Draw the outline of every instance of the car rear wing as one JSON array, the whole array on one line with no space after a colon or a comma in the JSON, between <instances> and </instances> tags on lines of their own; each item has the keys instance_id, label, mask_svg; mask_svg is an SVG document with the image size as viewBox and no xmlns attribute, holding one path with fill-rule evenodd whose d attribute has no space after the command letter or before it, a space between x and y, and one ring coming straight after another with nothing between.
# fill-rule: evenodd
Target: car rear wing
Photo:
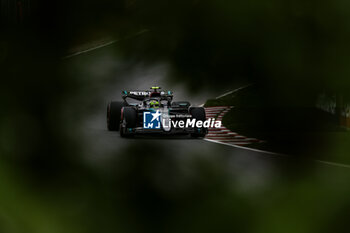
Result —
<instances>
[{"instance_id":1,"label":"car rear wing","mask_svg":"<svg viewBox=\"0 0 350 233\"><path fill-rule=\"evenodd\" d=\"M131 98L137 100L142 101L146 98L150 97L152 93L155 93L151 91L122 91L122 97L125 101L126 98ZM167 100L171 100L173 99L173 95L172 91L160 91L159 93L160 95L158 96L162 99Z\"/></svg>"}]
</instances>

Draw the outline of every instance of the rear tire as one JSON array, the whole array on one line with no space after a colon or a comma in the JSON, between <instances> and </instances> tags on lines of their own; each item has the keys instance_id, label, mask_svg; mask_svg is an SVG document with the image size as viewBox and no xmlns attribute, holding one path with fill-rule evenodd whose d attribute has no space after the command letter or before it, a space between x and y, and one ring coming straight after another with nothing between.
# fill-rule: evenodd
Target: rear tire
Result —
<instances>
[{"instance_id":1,"label":"rear tire","mask_svg":"<svg viewBox=\"0 0 350 233\"><path fill-rule=\"evenodd\" d=\"M206 116L205 111L203 107L191 107L189 110L189 111L193 118L197 119L195 120L200 120L204 122L206 120ZM191 137L196 138L198 138L205 137L206 133L206 129L202 128L195 128L196 131L198 131L198 133L191 133Z\"/></svg>"},{"instance_id":2,"label":"rear tire","mask_svg":"<svg viewBox=\"0 0 350 233\"><path fill-rule=\"evenodd\" d=\"M109 131L118 131L119 129L120 120L121 116L121 109L125 104L126 103L122 102L113 101L109 103L107 107L107 127Z\"/></svg>"}]
</instances>

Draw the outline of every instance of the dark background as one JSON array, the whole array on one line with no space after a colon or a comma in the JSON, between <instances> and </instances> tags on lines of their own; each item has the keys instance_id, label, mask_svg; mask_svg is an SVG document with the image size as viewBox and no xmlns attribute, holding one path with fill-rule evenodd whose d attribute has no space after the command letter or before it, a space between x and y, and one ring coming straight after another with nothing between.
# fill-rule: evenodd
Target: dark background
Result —
<instances>
[{"instance_id":1,"label":"dark background","mask_svg":"<svg viewBox=\"0 0 350 233\"><path fill-rule=\"evenodd\" d=\"M310 131L301 126L292 135L300 135L289 149L287 139L280 144L294 153L288 158L263 155L249 155L242 151L218 146L207 146L196 140L140 140L111 142L118 139L115 134L107 134L104 128L85 132L89 117L97 112L105 114L105 98L119 98L119 90L131 84L130 72L136 77L138 69L151 70L149 76L139 76L136 83L143 83L146 89L158 71L150 69L166 63L165 82L170 90L172 85L181 85L182 92L211 97L244 84L256 83L259 87L257 100L262 104L251 121L265 130L283 129L287 133L292 129L285 126L306 125L302 109L314 109L320 94L333 95L342 100L334 117L341 127L341 110L349 100L349 74L350 4L346 1L264 1L250 0L242 2L218 0L168 1L153 0L117 1L108 0L92 1L65 1L1 0L0 11L1 26L0 37L0 190L0 232L214 232L346 232L349 209L348 169L346 165L320 163L313 160L331 161L340 154L344 163L348 163L348 137L346 131ZM72 49L105 38L119 39L118 44L100 52L72 60L63 59ZM276 116L275 108L285 108L282 118ZM309 122L322 125L316 115ZM323 141L309 140L320 137ZM293 115L288 109L299 112ZM142 30L147 32L136 36Z\"/></svg>"}]
</instances>

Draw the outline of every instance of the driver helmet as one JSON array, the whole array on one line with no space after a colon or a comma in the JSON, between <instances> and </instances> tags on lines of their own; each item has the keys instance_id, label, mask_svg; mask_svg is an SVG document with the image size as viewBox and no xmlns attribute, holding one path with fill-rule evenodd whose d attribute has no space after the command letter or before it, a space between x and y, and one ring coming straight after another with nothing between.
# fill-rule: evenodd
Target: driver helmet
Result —
<instances>
[{"instance_id":1,"label":"driver helmet","mask_svg":"<svg viewBox=\"0 0 350 233\"><path fill-rule=\"evenodd\" d=\"M151 100L150 103L150 107L153 108L159 108L160 106L159 101L155 100Z\"/></svg>"}]
</instances>

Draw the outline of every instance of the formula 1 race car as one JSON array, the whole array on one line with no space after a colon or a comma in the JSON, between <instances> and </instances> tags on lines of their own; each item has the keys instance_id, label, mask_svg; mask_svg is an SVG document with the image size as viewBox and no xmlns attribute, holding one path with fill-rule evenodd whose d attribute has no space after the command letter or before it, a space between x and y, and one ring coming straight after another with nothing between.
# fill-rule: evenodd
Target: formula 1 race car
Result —
<instances>
[{"instance_id":1,"label":"formula 1 race car","mask_svg":"<svg viewBox=\"0 0 350 233\"><path fill-rule=\"evenodd\" d=\"M195 138L203 137L207 134L208 130L207 128L203 127L203 123L206 119L205 111L203 107L192 107L188 101L181 101L173 102L173 93L170 91L160 91L160 87L152 87L150 91L123 91L122 94L123 101L113 101L108 104L107 111L107 128L111 131L120 131L120 135L123 137L129 137L138 134L163 134L167 135L178 134L188 134ZM130 99L137 103L128 102Z\"/></svg>"}]
</instances>

